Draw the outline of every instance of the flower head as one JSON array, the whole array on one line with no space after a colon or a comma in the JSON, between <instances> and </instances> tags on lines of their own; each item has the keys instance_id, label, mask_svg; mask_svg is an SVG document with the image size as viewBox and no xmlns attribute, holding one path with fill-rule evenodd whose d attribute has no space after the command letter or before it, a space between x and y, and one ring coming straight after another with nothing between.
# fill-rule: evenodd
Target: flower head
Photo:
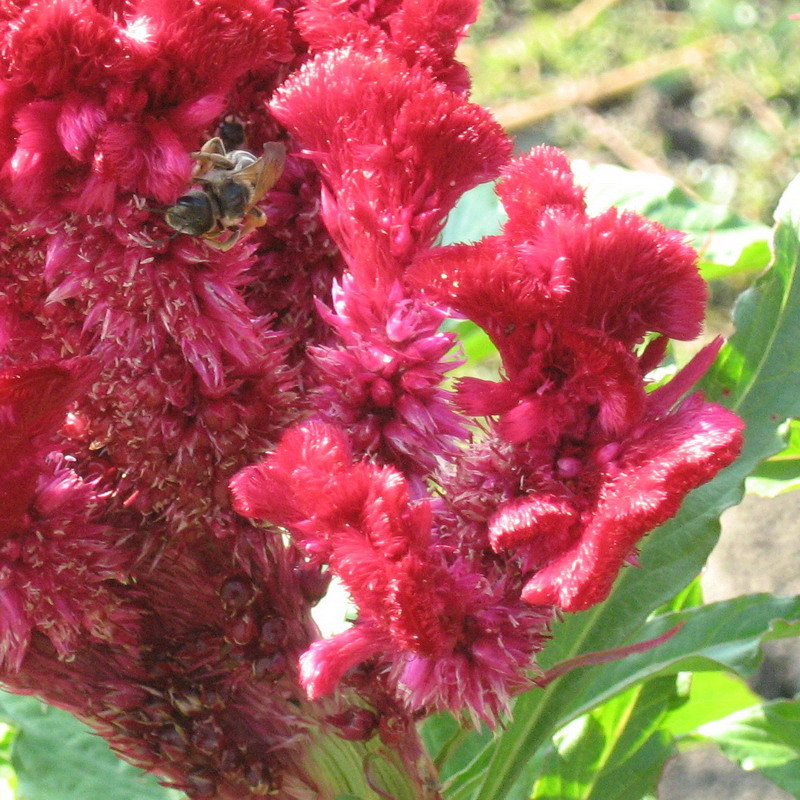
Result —
<instances>
[{"instance_id":1,"label":"flower head","mask_svg":"<svg viewBox=\"0 0 800 800\"><path fill-rule=\"evenodd\" d=\"M395 469L366 462L353 463L351 451L341 430L314 422L290 430L274 453L259 464L241 471L231 484L237 510L248 516L263 517L287 527L312 560L325 562L348 589L360 611L358 625L330 639L316 642L301 657L301 681L312 699L331 692L349 669L375 658L389 669L394 689L412 709L449 709L456 712L466 705L476 717L491 724L507 708L508 698L529 684L526 675L533 652L542 646L551 614L545 609L532 610L514 598L513 582L499 575L481 575L469 562L437 541L431 500L413 500L403 477Z\"/></svg>"},{"instance_id":2,"label":"flower head","mask_svg":"<svg viewBox=\"0 0 800 800\"><path fill-rule=\"evenodd\" d=\"M680 236L634 214L609 211L595 218L587 216L581 194L562 155L542 147L509 166L497 190L510 216L502 234L477 243L433 250L421 257L407 274L408 281L477 322L491 335L501 354L506 376L497 383L465 378L459 387L459 405L468 413L496 418L494 434L513 446L510 459L498 468L514 475L513 488L508 480L487 523L488 537L495 551L518 550L528 578L521 596L530 603L552 603L566 610L581 610L605 598L621 565L633 554L637 540L676 512L684 496L734 459L741 445L741 423L733 414L696 396L674 404L702 373L701 357L676 381L681 388L668 403L646 394L643 368L650 356L636 351L647 333L690 339L699 332L706 290L695 268L695 255Z\"/></svg>"},{"instance_id":3,"label":"flower head","mask_svg":"<svg viewBox=\"0 0 800 800\"><path fill-rule=\"evenodd\" d=\"M162 0L142 0L131 7L104 11L88 0L56 0L31 3L9 22L3 49L6 66L3 142L13 143L2 171L14 202L32 211L53 203L82 212L110 212L121 195L133 192L162 204L172 202L186 185L190 170L189 154L208 127L225 111L226 95L247 71L265 67L273 70L292 57L284 18L270 2L217 0L166 2Z\"/></svg>"},{"instance_id":4,"label":"flower head","mask_svg":"<svg viewBox=\"0 0 800 800\"><path fill-rule=\"evenodd\" d=\"M2 3L0 22L0 496L0 680L12 690L39 695L85 719L116 751L192 797L224 800L275 793L302 800L320 793L312 742L337 728L354 742L375 732L401 755L419 787L415 719L442 708L494 725L512 696L529 686L554 614L600 602L641 536L675 512L685 493L731 461L739 445L740 424L727 410L685 394L712 358L708 350L666 386L648 395L644 377L669 338L697 334L705 295L692 252L678 235L632 214L588 215L563 153L544 148L510 163L511 142L488 112L466 98L467 77L453 50L477 12L475 0L57 0ZM259 153L273 141L287 148L286 168L249 212L266 224L232 229L233 246L171 229L164 211L188 192L203 195L221 226L228 210L198 165L197 150L216 135L226 149ZM510 216L502 234L474 245L435 249L435 239L462 192L503 172L499 193ZM464 378L453 393L442 389L455 336L438 330L449 306L484 326L502 354L505 375L496 383ZM359 609L356 622L339 635L321 641L309 615L333 574L346 585ZM223 160L212 168L234 183L246 178Z\"/></svg>"},{"instance_id":5,"label":"flower head","mask_svg":"<svg viewBox=\"0 0 800 800\"><path fill-rule=\"evenodd\" d=\"M323 218L343 253L354 278L363 289L383 286L385 291L401 274L419 248L431 245L453 204L464 191L494 176L510 152L510 142L487 111L451 91L420 66L408 66L389 50L377 50L368 54L349 47L322 54L301 69L277 93L271 109L302 143L306 153L318 165L324 181Z\"/></svg>"}]
</instances>

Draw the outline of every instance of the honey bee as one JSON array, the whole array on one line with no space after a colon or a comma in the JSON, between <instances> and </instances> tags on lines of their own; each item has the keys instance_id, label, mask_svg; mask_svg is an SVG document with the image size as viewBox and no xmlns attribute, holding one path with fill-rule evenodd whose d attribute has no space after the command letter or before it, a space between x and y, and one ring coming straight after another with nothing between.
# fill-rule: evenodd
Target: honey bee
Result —
<instances>
[{"instance_id":1,"label":"honey bee","mask_svg":"<svg viewBox=\"0 0 800 800\"><path fill-rule=\"evenodd\" d=\"M265 143L262 156L258 157L246 150L234 150L227 153L221 138L215 137L205 143L199 152L190 154L197 162L192 174L192 183L198 186L180 197L164 213L165 222L177 232L201 237L214 248L225 251L234 246L239 239L266 223L266 216L256 205L279 179L285 163L285 146L276 142Z\"/></svg>"}]
</instances>

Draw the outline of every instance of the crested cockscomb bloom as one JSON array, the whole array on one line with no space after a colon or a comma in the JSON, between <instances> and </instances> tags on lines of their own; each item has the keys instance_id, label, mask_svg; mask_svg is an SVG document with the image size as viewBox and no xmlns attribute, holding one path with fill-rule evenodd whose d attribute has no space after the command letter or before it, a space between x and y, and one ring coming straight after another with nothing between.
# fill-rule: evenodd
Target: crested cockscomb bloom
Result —
<instances>
[{"instance_id":1,"label":"crested cockscomb bloom","mask_svg":"<svg viewBox=\"0 0 800 800\"><path fill-rule=\"evenodd\" d=\"M457 712L466 705L475 716L491 724L505 710L509 696L529 684L525 674L534 652L541 647L551 612L545 608L533 610L514 597L513 577L477 571L469 559L453 552L434 537L434 509L431 499L412 500L406 480L395 468L368 461L353 462L351 448L341 429L315 421L289 430L278 448L259 465L241 471L231 484L237 509L247 516L266 518L288 529L311 560L326 563L349 591L360 612L357 626L311 647L301 658L301 681L312 698L330 693L348 670L366 661L392 656L386 664L392 684L411 709L447 709Z\"/></svg>"},{"instance_id":2,"label":"crested cockscomb bloom","mask_svg":"<svg viewBox=\"0 0 800 800\"><path fill-rule=\"evenodd\" d=\"M511 143L488 111L453 93L422 67L409 67L389 50L364 53L349 47L321 54L296 73L277 93L270 108L300 141L307 156L318 165L323 181L323 218L342 251L352 276L361 287L387 290L393 281L399 279L419 248L429 246L440 231L449 210L464 191L495 176L510 154Z\"/></svg>"},{"instance_id":3,"label":"crested cockscomb bloom","mask_svg":"<svg viewBox=\"0 0 800 800\"><path fill-rule=\"evenodd\" d=\"M531 685L553 616L600 601L642 535L675 512L685 493L732 460L740 425L728 412L687 393L714 354L708 350L667 385L648 395L643 381L669 338L697 335L705 297L692 252L678 235L628 213L589 217L563 155L547 149L508 164L512 144L488 112L467 100L467 74L453 51L477 12L475 0L14 0L0 5L0 555L1 567L0 681L13 691L36 694L87 721L119 754L193 797L223 800L273 793L288 800L331 798L351 789L325 773L324 742L340 732L358 769L368 761L365 740L376 732L419 797L434 796L413 722L440 708L495 725L512 696ZM213 136L256 155L278 140L288 151L283 173L258 202L267 222L226 249L171 228L164 211L189 191L210 198L191 157ZM459 195L504 171L499 192L510 216L502 234L474 245L437 249L434 242ZM474 320L492 336L503 358L505 376L494 384L464 378L454 394L442 388L455 338L438 329L449 307ZM340 578L359 609L350 629L322 641L309 615L332 574Z\"/></svg>"},{"instance_id":4,"label":"crested cockscomb bloom","mask_svg":"<svg viewBox=\"0 0 800 800\"><path fill-rule=\"evenodd\" d=\"M389 487L367 460L350 467L351 455L339 433L312 425L289 437L262 465L240 473L233 485L240 511L284 525L313 557L322 559L349 589L360 611L358 623L349 631L314 645L302 658L301 678L312 697L330 691L347 669L380 656L412 709L465 705L484 718L500 710L546 631L547 609L582 610L605 598L621 565L633 556L640 537L676 513L683 496L733 460L741 444L741 424L732 413L697 396L680 399L704 372L719 345L710 346L664 388L647 395L644 374L661 342L644 347L646 334L690 338L699 332L705 296L694 253L678 235L632 214L612 212L589 218L564 156L546 147L508 166L498 191L510 216L502 235L478 243L422 252L411 267L391 258L369 261L376 285L391 270L402 270L406 281L482 325L495 340L503 359L505 378L497 383L464 378L459 386L457 403L466 413L493 418L488 437L464 453L454 473L440 473L450 510L438 513L422 499L411 515L408 497L389 515L384 508ZM523 644L516 662L508 646L493 655L505 678L494 682L478 657L483 643L478 575L489 585L502 563L504 599L542 609ZM423 541L415 562L399 558L386 569L395 551L374 520L393 520L392 541L406 548ZM431 656L436 663L438 694L425 691L414 679ZM428 638L403 637L409 618ZM332 205L349 192L344 183L334 186ZM502 618L520 620L524 616L509 603ZM480 554L487 546L504 558L493 562ZM444 674L459 674L448 693ZM501 597L486 605L497 613ZM462 656L467 666L460 671L454 666Z\"/></svg>"},{"instance_id":5,"label":"crested cockscomb bloom","mask_svg":"<svg viewBox=\"0 0 800 800\"><path fill-rule=\"evenodd\" d=\"M321 315L339 335L340 345L314 347L311 355L322 376L317 407L321 416L347 426L352 444L357 452L374 454L403 468L409 477L429 475L441 458L452 459L467 431L446 401L440 385L445 374L455 363L448 355L454 344L453 336L438 330L445 313L422 305L404 294L399 283L395 283L385 305L374 302L370 293L359 291L351 276L344 276L341 285L333 285L331 310L320 308Z\"/></svg>"},{"instance_id":6,"label":"crested cockscomb bloom","mask_svg":"<svg viewBox=\"0 0 800 800\"><path fill-rule=\"evenodd\" d=\"M497 189L509 216L502 234L475 244L442 248L421 256L408 275L409 281L477 322L489 333L501 353L505 374L498 383L466 378L460 383L458 403L467 413L494 418L494 436L514 447L503 449L509 458L497 468L509 474L486 523L486 537L495 551L518 550L528 579L521 596L529 602L579 611L605 598L622 563L633 554L638 539L676 513L683 496L733 460L741 445L741 422L730 412L697 396L679 400L708 367L708 353L695 359L671 384L647 396L642 368L653 359L644 342L646 333L688 340L700 332L706 290L696 271L696 256L679 235L632 213L609 212L590 218L563 154L543 147L510 165Z\"/></svg>"},{"instance_id":7,"label":"crested cockscomb bloom","mask_svg":"<svg viewBox=\"0 0 800 800\"><path fill-rule=\"evenodd\" d=\"M188 154L208 127L226 110L227 95L246 72L266 67L275 70L294 56L288 44L285 18L272 4L258 1L198 3L189 1L142 0L127 10L127 4L94 4L86 0L29 3L9 22L2 51L7 68L2 139L8 150L2 172L9 184L9 195L20 205L37 211L47 202L84 212L110 212L122 193L136 193L160 203L170 203L186 184L191 164Z\"/></svg>"},{"instance_id":8,"label":"crested cockscomb bloom","mask_svg":"<svg viewBox=\"0 0 800 800\"><path fill-rule=\"evenodd\" d=\"M417 64L424 67L449 88L463 94L469 87L469 77L466 68L451 58L455 48L477 17L479 6L478 0L383 0L379 2L351 2L347 0L308 0L298 14L298 25L312 52L327 51L352 44L366 54L378 49L385 49L402 58L409 66Z\"/></svg>"},{"instance_id":9,"label":"crested cockscomb bloom","mask_svg":"<svg viewBox=\"0 0 800 800\"><path fill-rule=\"evenodd\" d=\"M126 580L134 552L123 543L131 532L97 523L96 519L106 500L93 484L79 479L66 459L47 452L47 440L61 426L68 403L78 394L88 375L84 364L40 364L0 371L0 527L4 533L0 553L3 575L0 668L19 670L34 634L46 638L61 658L73 658L82 636L99 642L108 641L125 629L116 617L125 615L111 588ZM118 638L121 647L131 643Z\"/></svg>"},{"instance_id":10,"label":"crested cockscomb bloom","mask_svg":"<svg viewBox=\"0 0 800 800\"><path fill-rule=\"evenodd\" d=\"M303 152L318 166L322 179L322 215L350 271L335 289L332 310L322 312L338 334L338 342L312 350L324 380L316 410L323 418L347 425L357 452L375 454L401 466L417 484L435 468L437 459L453 459L455 441L465 433L439 386L444 373L454 365L444 358L453 345L453 336L437 331L443 317L439 310L410 295L400 280L417 250L432 245L456 199L470 187L495 176L510 152L510 141L487 112L451 91L422 66L409 67L391 46L361 53L351 46L320 54L281 87L270 107L303 146ZM409 15L418 4L409 4L403 13Z\"/></svg>"}]
</instances>

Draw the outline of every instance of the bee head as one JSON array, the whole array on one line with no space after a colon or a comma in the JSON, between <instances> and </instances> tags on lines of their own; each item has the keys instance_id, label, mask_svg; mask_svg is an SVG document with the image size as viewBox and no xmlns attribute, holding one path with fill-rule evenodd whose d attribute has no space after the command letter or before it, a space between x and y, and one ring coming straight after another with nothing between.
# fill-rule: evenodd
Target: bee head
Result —
<instances>
[{"instance_id":1,"label":"bee head","mask_svg":"<svg viewBox=\"0 0 800 800\"><path fill-rule=\"evenodd\" d=\"M176 202L165 211L165 220L168 225L178 232L195 236L200 236L210 231L215 225L215 215L211 200L205 192L196 189L180 197Z\"/></svg>"}]
</instances>

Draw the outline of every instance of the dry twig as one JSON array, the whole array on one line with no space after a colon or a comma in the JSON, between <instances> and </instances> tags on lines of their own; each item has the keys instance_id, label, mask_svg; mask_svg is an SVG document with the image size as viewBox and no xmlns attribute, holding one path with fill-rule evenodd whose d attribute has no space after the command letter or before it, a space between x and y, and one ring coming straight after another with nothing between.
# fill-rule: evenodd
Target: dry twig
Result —
<instances>
[{"instance_id":1,"label":"dry twig","mask_svg":"<svg viewBox=\"0 0 800 800\"><path fill-rule=\"evenodd\" d=\"M591 105L611 97L627 92L648 81L677 69L689 69L700 65L729 44L729 39L721 34L702 39L693 44L660 53L644 60L607 71L599 75L561 83L553 90L528 99L511 102L493 109L494 115L509 132L518 131L569 107L580 105Z\"/></svg>"}]
</instances>

